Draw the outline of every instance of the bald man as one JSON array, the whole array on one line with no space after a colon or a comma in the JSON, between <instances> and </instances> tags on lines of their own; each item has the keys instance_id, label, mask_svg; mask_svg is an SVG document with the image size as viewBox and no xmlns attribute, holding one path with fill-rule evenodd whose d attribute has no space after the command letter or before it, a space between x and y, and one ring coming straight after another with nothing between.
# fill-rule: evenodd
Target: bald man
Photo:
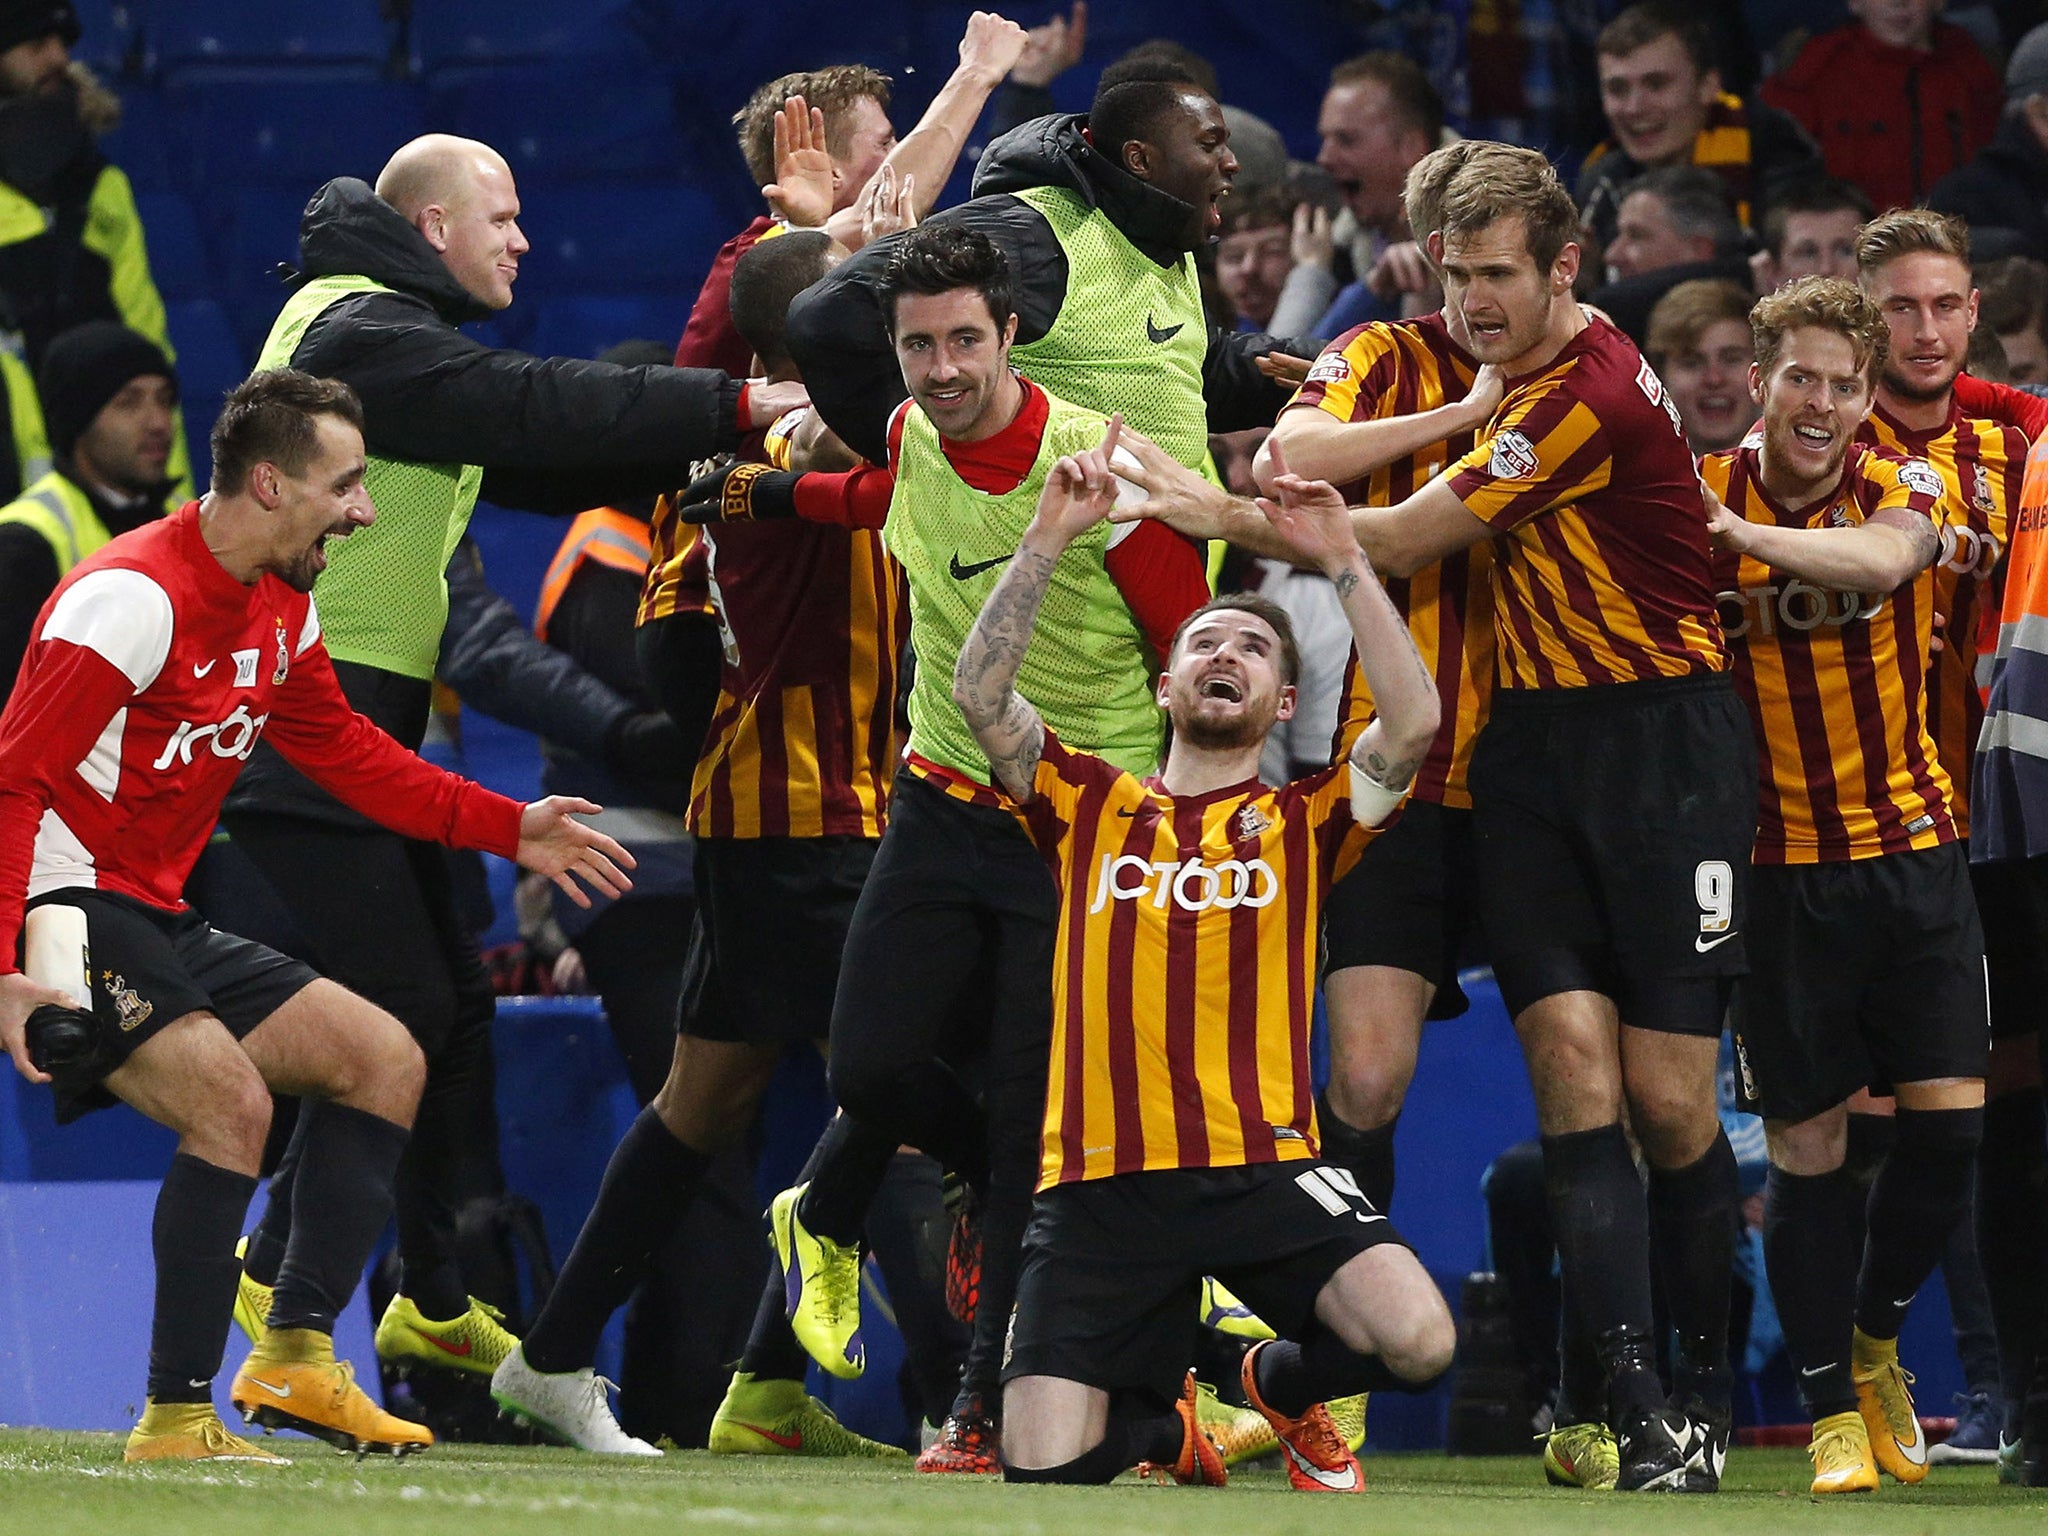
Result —
<instances>
[{"instance_id":1,"label":"bald man","mask_svg":"<svg viewBox=\"0 0 2048 1536\"><path fill-rule=\"evenodd\" d=\"M690 480L690 465L803 401L801 388L665 366L624 367L489 348L456 329L508 307L527 243L513 173L499 153L479 142L435 134L406 144L371 186L341 177L318 191L302 218L300 274L257 362L347 381L362 400L375 524L333 551L314 592L324 634L350 702L408 747L421 743L448 599L443 572L480 494L499 505L568 514L666 490ZM516 1340L466 1293L456 1255L456 1196L497 1174L487 1055L493 996L439 849L385 832L344 809L262 746L237 781L224 817L233 841L269 879L319 968L399 1017L426 1051L429 1080L395 1194L403 1282L375 1335L379 1354L400 1364L470 1371L486 1379ZM240 1317L265 1313L287 1233L298 1163L295 1144L272 1183L270 1208L249 1246Z\"/></svg>"}]
</instances>

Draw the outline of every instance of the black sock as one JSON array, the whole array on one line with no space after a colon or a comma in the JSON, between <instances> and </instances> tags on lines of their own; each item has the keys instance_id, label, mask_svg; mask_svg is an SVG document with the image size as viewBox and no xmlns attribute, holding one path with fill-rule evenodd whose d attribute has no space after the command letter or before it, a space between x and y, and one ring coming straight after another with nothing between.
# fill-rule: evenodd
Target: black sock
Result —
<instances>
[{"instance_id":1,"label":"black sock","mask_svg":"<svg viewBox=\"0 0 2048 1536\"><path fill-rule=\"evenodd\" d=\"M1793 1175L1773 1166L1767 1176L1763 1240L1768 1278L1793 1366L1799 1371L1798 1388L1813 1420L1855 1408L1856 1397L1851 1375L1851 1331L1859 1251L1860 1207L1857 1188L1845 1168L1814 1176Z\"/></svg>"},{"instance_id":2,"label":"black sock","mask_svg":"<svg viewBox=\"0 0 2048 1536\"><path fill-rule=\"evenodd\" d=\"M274 1288L289 1241L293 1207L293 1191L303 1144L303 1104L296 1112L292 1134L268 1185L265 1209L257 1227L250 1235L243 1263L243 1271L260 1284Z\"/></svg>"},{"instance_id":3,"label":"black sock","mask_svg":"<svg viewBox=\"0 0 2048 1536\"><path fill-rule=\"evenodd\" d=\"M1847 1143L1843 1170L1857 1191L1857 1234L1859 1245L1863 1239L1871 1191L1896 1142L1896 1123L1893 1114L1852 1113L1847 1116Z\"/></svg>"},{"instance_id":4,"label":"black sock","mask_svg":"<svg viewBox=\"0 0 2048 1536\"><path fill-rule=\"evenodd\" d=\"M869 1208L866 1229L904 1344L907 1376L920 1419L935 1424L942 1420L957 1390L969 1333L946 1309L944 1277L950 1222L943 1204L941 1177L936 1163L920 1154L896 1154Z\"/></svg>"},{"instance_id":5,"label":"black sock","mask_svg":"<svg viewBox=\"0 0 2048 1536\"><path fill-rule=\"evenodd\" d=\"M1323 1159L1350 1172L1367 1201L1381 1214L1389 1212L1395 1184L1395 1157L1394 1138L1399 1116L1371 1129L1361 1129L1345 1121L1333 1110L1326 1092L1318 1098L1317 1109Z\"/></svg>"},{"instance_id":6,"label":"black sock","mask_svg":"<svg viewBox=\"0 0 2048 1536\"><path fill-rule=\"evenodd\" d=\"M1728 1343L1732 1275L1739 1217L1739 1177L1734 1155L1725 1133L1717 1130L1712 1147L1692 1165L1676 1170L1650 1169L1648 1203L1652 1247L1657 1257L1665 1301L1678 1344L1674 1385L1680 1393L1698 1394L1712 1406L1725 1407L1732 1387Z\"/></svg>"},{"instance_id":7,"label":"black sock","mask_svg":"<svg viewBox=\"0 0 2048 1536\"><path fill-rule=\"evenodd\" d=\"M1977 1242L1998 1339L2000 1392L2005 1402L2016 1403L2025 1397L2048 1319L2048 1207L2048 1105L2040 1088L2031 1087L1993 1099L1985 1106L1984 1131L1976 1171L1976 1226Z\"/></svg>"},{"instance_id":8,"label":"black sock","mask_svg":"<svg viewBox=\"0 0 2048 1536\"><path fill-rule=\"evenodd\" d=\"M1664 1395L1653 1368L1652 1347L1653 1316L1649 1272L1649 1234L1646 1196L1625 1134L1618 1123L1590 1130L1543 1137L1545 1184L1565 1287L1572 1293L1608 1380L1610 1423L1627 1411L1653 1410Z\"/></svg>"},{"instance_id":9,"label":"black sock","mask_svg":"<svg viewBox=\"0 0 2048 1536\"><path fill-rule=\"evenodd\" d=\"M233 1252L257 1184L256 1178L218 1167L190 1154L175 1155L162 1183L154 1211L152 1243L155 1266L155 1289L147 1394L157 1403L210 1403L212 1381L221 1366L241 1268Z\"/></svg>"},{"instance_id":10,"label":"black sock","mask_svg":"<svg viewBox=\"0 0 2048 1536\"><path fill-rule=\"evenodd\" d=\"M526 1362L537 1372L566 1372L593 1365L602 1328L648 1272L655 1254L665 1245L688 1206L711 1158L675 1138L652 1106L641 1110L610 1158L596 1200L546 1302L522 1341Z\"/></svg>"},{"instance_id":11,"label":"black sock","mask_svg":"<svg viewBox=\"0 0 2048 1536\"><path fill-rule=\"evenodd\" d=\"M1328 1328L1316 1325L1304 1341L1276 1340L1259 1347L1254 1362L1255 1383L1268 1408L1294 1419L1316 1404L1369 1391L1424 1391L1431 1383L1411 1383L1393 1373L1378 1356L1356 1353Z\"/></svg>"},{"instance_id":12,"label":"black sock","mask_svg":"<svg viewBox=\"0 0 2048 1536\"><path fill-rule=\"evenodd\" d=\"M771 1262L769 1274L738 1366L739 1370L760 1379L804 1381L810 1357L795 1336L788 1320L784 1276L780 1265Z\"/></svg>"},{"instance_id":13,"label":"black sock","mask_svg":"<svg viewBox=\"0 0 2048 1536\"><path fill-rule=\"evenodd\" d=\"M1894 1155L1887 1159L1871 1191L1861 1272L1858 1280L1855 1323L1867 1336L1896 1340L1911 1300L1938 1263L1952 1227L1967 1211L1974 1166L1984 1126L1984 1109L1909 1110L1901 1106L1896 1115L1897 1128Z\"/></svg>"},{"instance_id":14,"label":"black sock","mask_svg":"<svg viewBox=\"0 0 2048 1536\"><path fill-rule=\"evenodd\" d=\"M1604 1376L1594 1342L1575 1305L1569 1285L1560 1286L1559 1344L1559 1385L1553 1420L1559 1427L1605 1419Z\"/></svg>"},{"instance_id":15,"label":"black sock","mask_svg":"<svg viewBox=\"0 0 2048 1536\"><path fill-rule=\"evenodd\" d=\"M860 1240L867 1210L897 1150L898 1142L841 1112L828 1123L798 1179L809 1184L798 1206L799 1219L810 1233L847 1246Z\"/></svg>"},{"instance_id":16,"label":"black sock","mask_svg":"<svg viewBox=\"0 0 2048 1536\"><path fill-rule=\"evenodd\" d=\"M323 1100L310 1100L303 1107L304 1152L294 1190L294 1226L272 1304L270 1326L274 1329L309 1329L327 1334L360 1281L368 1256L390 1216L395 1173L408 1136L405 1128L368 1112Z\"/></svg>"},{"instance_id":17,"label":"black sock","mask_svg":"<svg viewBox=\"0 0 2048 1536\"><path fill-rule=\"evenodd\" d=\"M1106 1423L1104 1437L1097 1445L1070 1461L1049 1468L1020 1469L1005 1461L1003 1467L1005 1482L1083 1485L1105 1485L1140 1461L1149 1460L1170 1465L1178 1459L1185 1428L1177 1413L1129 1421L1112 1412Z\"/></svg>"}]
</instances>

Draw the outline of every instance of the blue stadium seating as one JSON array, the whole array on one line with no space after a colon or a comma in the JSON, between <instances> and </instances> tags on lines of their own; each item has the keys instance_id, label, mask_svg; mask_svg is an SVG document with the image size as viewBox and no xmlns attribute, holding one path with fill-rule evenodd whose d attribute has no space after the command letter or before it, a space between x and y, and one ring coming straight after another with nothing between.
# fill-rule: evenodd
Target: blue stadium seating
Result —
<instances>
[{"instance_id":1,"label":"blue stadium seating","mask_svg":"<svg viewBox=\"0 0 2048 1536\"><path fill-rule=\"evenodd\" d=\"M372 180L393 150L426 129L426 93L415 84L351 80L314 72L252 66L186 72L164 90L172 129L195 185L242 186L263 183L293 187L304 199L329 178L349 174Z\"/></svg>"},{"instance_id":2,"label":"blue stadium seating","mask_svg":"<svg viewBox=\"0 0 2048 1536\"><path fill-rule=\"evenodd\" d=\"M205 486L211 469L206 440L223 396L246 376L249 353L232 328L222 305L211 299L196 299L166 304L168 329L175 352L196 484Z\"/></svg>"},{"instance_id":3,"label":"blue stadium seating","mask_svg":"<svg viewBox=\"0 0 2048 1536\"><path fill-rule=\"evenodd\" d=\"M105 156L123 170L137 190L189 191L188 170L173 145L167 128L168 116L163 93L159 90L121 87L121 117L118 126L100 142Z\"/></svg>"},{"instance_id":4,"label":"blue stadium seating","mask_svg":"<svg viewBox=\"0 0 2048 1536\"><path fill-rule=\"evenodd\" d=\"M320 0L319 4L286 3L276 0L161 0L151 8L147 29L151 48L168 72L176 73L187 66L256 61L381 66L388 60L394 37L391 25L380 14L379 0Z\"/></svg>"},{"instance_id":5,"label":"blue stadium seating","mask_svg":"<svg viewBox=\"0 0 2048 1536\"><path fill-rule=\"evenodd\" d=\"M244 348L253 354L286 297L275 270L279 264L295 264L298 256L297 235L299 221L311 188L230 187L210 195L202 201L203 227L217 277L216 291Z\"/></svg>"},{"instance_id":6,"label":"blue stadium seating","mask_svg":"<svg viewBox=\"0 0 2048 1536\"><path fill-rule=\"evenodd\" d=\"M631 8L622 0L583 0L579 4L556 0L426 0L414 9L410 40L414 59L428 72L451 66L518 60L553 60L630 50L635 45L632 33L620 24L618 12Z\"/></svg>"},{"instance_id":7,"label":"blue stadium seating","mask_svg":"<svg viewBox=\"0 0 2048 1536\"><path fill-rule=\"evenodd\" d=\"M681 295L689 274L702 274L719 245L732 233L710 198L689 184L674 181L556 186L525 194L522 225L535 248L522 265L521 285L524 293L642 293L667 288Z\"/></svg>"},{"instance_id":8,"label":"blue stadium seating","mask_svg":"<svg viewBox=\"0 0 2048 1536\"><path fill-rule=\"evenodd\" d=\"M161 296L168 302L210 297L216 286L191 202L180 193L164 191L138 191L136 200L145 235L151 271Z\"/></svg>"},{"instance_id":9,"label":"blue stadium seating","mask_svg":"<svg viewBox=\"0 0 2048 1536\"><path fill-rule=\"evenodd\" d=\"M594 357L622 340L651 339L672 347L688 318L689 300L674 290L652 294L607 296L571 296L543 302L539 320L521 348L542 356Z\"/></svg>"},{"instance_id":10,"label":"blue stadium seating","mask_svg":"<svg viewBox=\"0 0 2048 1536\"><path fill-rule=\"evenodd\" d=\"M428 114L433 127L487 142L503 154L524 187L539 177L566 181L586 178L671 177L685 169L684 140L676 125L676 103L671 85L650 71L624 77L579 63L569 67L520 65L454 70L434 77Z\"/></svg>"},{"instance_id":11,"label":"blue stadium seating","mask_svg":"<svg viewBox=\"0 0 2048 1536\"><path fill-rule=\"evenodd\" d=\"M146 6L133 0L73 0L82 33L71 54L107 77L117 73L130 61L131 54L139 54L144 39Z\"/></svg>"}]
</instances>

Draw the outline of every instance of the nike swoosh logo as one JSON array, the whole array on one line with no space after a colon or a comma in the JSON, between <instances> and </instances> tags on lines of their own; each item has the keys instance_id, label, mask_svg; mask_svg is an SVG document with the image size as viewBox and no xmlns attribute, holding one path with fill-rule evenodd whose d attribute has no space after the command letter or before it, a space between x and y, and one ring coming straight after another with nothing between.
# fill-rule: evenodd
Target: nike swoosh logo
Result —
<instances>
[{"instance_id":1,"label":"nike swoosh logo","mask_svg":"<svg viewBox=\"0 0 2048 1536\"><path fill-rule=\"evenodd\" d=\"M466 1340L458 1347L430 1333L422 1332L420 1336L425 1338L436 1347L453 1356L460 1358L468 1357L472 1352L472 1343Z\"/></svg>"},{"instance_id":2,"label":"nike swoosh logo","mask_svg":"<svg viewBox=\"0 0 2048 1536\"><path fill-rule=\"evenodd\" d=\"M1173 339L1184 327L1184 322L1165 328L1159 327L1148 312L1146 320L1146 330L1148 338L1153 344L1163 344Z\"/></svg>"},{"instance_id":3,"label":"nike swoosh logo","mask_svg":"<svg viewBox=\"0 0 2048 1536\"><path fill-rule=\"evenodd\" d=\"M1820 1366L1802 1369L1800 1373L1802 1377L1812 1377L1833 1368L1838 1363L1830 1362Z\"/></svg>"},{"instance_id":4,"label":"nike swoosh logo","mask_svg":"<svg viewBox=\"0 0 2048 1536\"><path fill-rule=\"evenodd\" d=\"M1709 940L1703 935L1696 937L1695 943L1697 952L1706 953L1738 936L1734 931Z\"/></svg>"},{"instance_id":5,"label":"nike swoosh logo","mask_svg":"<svg viewBox=\"0 0 2048 1536\"><path fill-rule=\"evenodd\" d=\"M292 1390L289 1385L279 1386L259 1378L252 1376L248 1378L252 1384L260 1387L281 1399L289 1399L292 1395Z\"/></svg>"},{"instance_id":6,"label":"nike swoosh logo","mask_svg":"<svg viewBox=\"0 0 2048 1536\"><path fill-rule=\"evenodd\" d=\"M1117 813L1120 817L1129 818L1134 818L1137 813L1136 808L1124 807L1119 807Z\"/></svg>"},{"instance_id":7,"label":"nike swoosh logo","mask_svg":"<svg viewBox=\"0 0 2048 1536\"><path fill-rule=\"evenodd\" d=\"M804 1443L802 1433L783 1434L755 1424L735 1420L738 1426L757 1434L770 1442L787 1450L795 1451L800 1449Z\"/></svg>"},{"instance_id":8,"label":"nike swoosh logo","mask_svg":"<svg viewBox=\"0 0 2048 1536\"><path fill-rule=\"evenodd\" d=\"M1331 1472L1316 1466L1302 1457L1283 1440L1282 1446L1293 1466L1324 1487L1336 1491L1352 1491L1357 1485L1357 1471L1353 1468L1347 1468L1339 1472Z\"/></svg>"},{"instance_id":9,"label":"nike swoosh logo","mask_svg":"<svg viewBox=\"0 0 2048 1536\"><path fill-rule=\"evenodd\" d=\"M1013 556L1008 554L964 565L956 551L950 559L949 570L954 579L963 581L1009 561Z\"/></svg>"},{"instance_id":10,"label":"nike swoosh logo","mask_svg":"<svg viewBox=\"0 0 2048 1536\"><path fill-rule=\"evenodd\" d=\"M216 664L217 658L207 661L206 666L193 665L193 675L195 679L206 677Z\"/></svg>"},{"instance_id":11,"label":"nike swoosh logo","mask_svg":"<svg viewBox=\"0 0 2048 1536\"><path fill-rule=\"evenodd\" d=\"M1896 1446L1907 1461L1915 1465L1924 1465L1926 1461L1927 1447L1923 1433L1916 1422L1911 1442L1900 1440L1896 1435L1892 1437Z\"/></svg>"}]
</instances>

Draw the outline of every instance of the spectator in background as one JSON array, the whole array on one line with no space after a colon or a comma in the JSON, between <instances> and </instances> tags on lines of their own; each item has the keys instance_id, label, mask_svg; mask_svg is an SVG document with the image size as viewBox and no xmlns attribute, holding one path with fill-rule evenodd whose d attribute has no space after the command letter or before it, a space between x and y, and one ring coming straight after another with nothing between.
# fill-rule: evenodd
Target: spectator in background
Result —
<instances>
[{"instance_id":1,"label":"spectator in background","mask_svg":"<svg viewBox=\"0 0 2048 1536\"><path fill-rule=\"evenodd\" d=\"M32 374L26 364L12 353L0 348L0 506L13 501L26 486L41 478L52 467L47 432Z\"/></svg>"},{"instance_id":2,"label":"spectator in background","mask_svg":"<svg viewBox=\"0 0 2048 1536\"><path fill-rule=\"evenodd\" d=\"M1741 442L1760 413L1749 389L1748 370L1755 354L1748 319L1754 297L1737 282L1707 278L1679 283L1660 299L1649 316L1644 351L1678 409L1688 445L1695 456L1732 450Z\"/></svg>"},{"instance_id":3,"label":"spectator in background","mask_svg":"<svg viewBox=\"0 0 2048 1536\"><path fill-rule=\"evenodd\" d=\"M1342 291L1314 329L1316 334L1328 338L1365 322L1403 318L1403 294L1414 295L1422 309L1434 289L1433 274L1418 252L1406 222L1402 196L1410 168L1440 143L1445 131L1443 102L1420 68L1403 55L1382 50L1346 60L1335 67L1319 113L1320 148L1317 161L1335 183L1345 206L1333 229Z\"/></svg>"},{"instance_id":4,"label":"spectator in background","mask_svg":"<svg viewBox=\"0 0 2048 1536\"><path fill-rule=\"evenodd\" d=\"M1591 301L1639 343L1645 337L1651 310L1666 293L1682 282L1721 278L1745 286L1752 277L1742 249L1743 233L1728 202L1725 184L1714 174L1695 166L1677 165L1648 172L1622 190L1615 235L1606 252L1609 282L1593 294Z\"/></svg>"},{"instance_id":5,"label":"spectator in background","mask_svg":"<svg viewBox=\"0 0 2048 1536\"><path fill-rule=\"evenodd\" d=\"M141 223L127 176L102 156L96 141L117 126L121 104L86 67L68 56L82 32L71 0L0 0L0 344L0 350L17 350L34 369L57 335L90 319L118 320L149 339L173 360L163 304L150 273ZM181 423L174 424L168 475L182 496L191 493L189 462Z\"/></svg>"},{"instance_id":6,"label":"spectator in background","mask_svg":"<svg viewBox=\"0 0 2048 1536\"><path fill-rule=\"evenodd\" d=\"M976 11L959 45L959 64L910 135L899 142L888 118L891 77L864 64L845 64L785 75L757 88L733 120L748 168L774 212L760 215L720 249L703 284L674 357L677 366L716 368L738 377L747 374L751 351L732 325L729 309L730 273L740 257L784 219L804 227L822 226L850 250L863 243L862 216L870 200L904 187L917 218L933 207L990 95L1020 57L1027 38L1022 28L992 13ZM798 209L783 202L777 182L776 121L786 101L799 95L823 117L825 145L832 167L830 207Z\"/></svg>"},{"instance_id":7,"label":"spectator in background","mask_svg":"<svg viewBox=\"0 0 2048 1536\"><path fill-rule=\"evenodd\" d=\"M1296 281L1295 233L1297 210L1292 200L1278 188L1267 187L1244 193L1235 189L1223 203L1221 235L1214 252L1216 283L1234 316L1235 329L1247 332L1271 332L1274 315L1290 285L1298 294L1304 285L1328 298L1330 287L1327 267L1305 262L1302 280Z\"/></svg>"},{"instance_id":8,"label":"spectator in background","mask_svg":"<svg viewBox=\"0 0 2048 1536\"><path fill-rule=\"evenodd\" d=\"M1860 186L1879 210L1918 204L1937 182L1989 144L1998 125L2002 89L1998 75L1968 31L1937 19L1943 0L1851 0L1852 22L1811 38L1788 67L1766 80L1758 93L1771 106L1795 118L1818 143L1829 173Z\"/></svg>"},{"instance_id":9,"label":"spectator in background","mask_svg":"<svg viewBox=\"0 0 2048 1536\"><path fill-rule=\"evenodd\" d=\"M1747 228L1754 208L1769 202L1774 188L1821 172L1819 152L1796 121L1771 107L1725 92L1713 59L1711 33L1698 7L1667 0L1653 0L1624 9L1600 34L1597 46L1601 97L1612 137L1596 146L1585 162L1575 191L1585 225L1605 244L1614 238L1622 192L1645 171L1691 163L1714 173L1725 181L1738 220Z\"/></svg>"},{"instance_id":10,"label":"spectator in background","mask_svg":"<svg viewBox=\"0 0 2048 1536\"><path fill-rule=\"evenodd\" d=\"M165 473L174 435L177 386L169 361L155 343L114 321L94 321L74 328L53 341L42 363L42 391L56 465L0 510L0 703L12 688L38 613L63 576L115 536L164 515L171 484Z\"/></svg>"},{"instance_id":11,"label":"spectator in background","mask_svg":"<svg viewBox=\"0 0 2048 1536\"><path fill-rule=\"evenodd\" d=\"M1928 207L1962 218L1970 227L1973 246L1986 258L2017 253L2048 259L2048 23L2029 30L2014 48L2006 65L2004 110L1992 141L1966 164L1941 180L1927 197Z\"/></svg>"},{"instance_id":12,"label":"spectator in background","mask_svg":"<svg viewBox=\"0 0 2048 1536\"><path fill-rule=\"evenodd\" d=\"M1756 290L1766 294L1800 277L1816 275L1852 279L1857 275L1855 244L1857 232L1876 212L1868 196L1853 184L1825 176L1800 180L1776 194L1764 212L1761 227L1764 249L1752 261Z\"/></svg>"},{"instance_id":13,"label":"spectator in background","mask_svg":"<svg viewBox=\"0 0 2048 1536\"><path fill-rule=\"evenodd\" d=\"M1975 276L1980 292L1980 326L1971 338L1989 335L1999 342L2004 373L1987 372L1973 352L1967 368L1975 376L2018 385L2048 384L2048 263L2024 255L1979 265Z\"/></svg>"}]
</instances>

